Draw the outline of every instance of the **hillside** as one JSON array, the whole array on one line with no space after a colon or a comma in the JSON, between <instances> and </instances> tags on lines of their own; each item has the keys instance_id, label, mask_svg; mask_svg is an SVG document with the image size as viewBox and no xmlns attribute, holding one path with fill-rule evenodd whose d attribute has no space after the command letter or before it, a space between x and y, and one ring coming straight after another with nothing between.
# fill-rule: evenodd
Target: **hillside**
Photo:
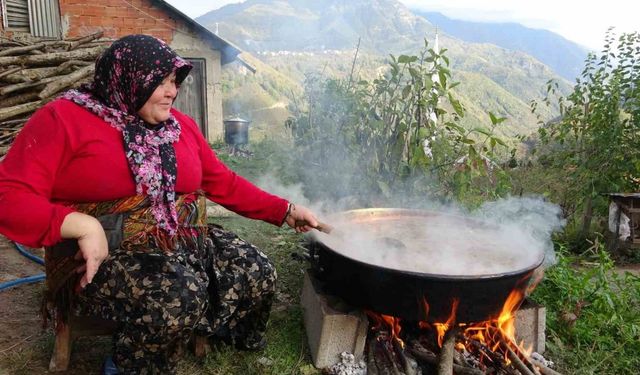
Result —
<instances>
[{"instance_id":1,"label":"hillside","mask_svg":"<svg viewBox=\"0 0 640 375\"><path fill-rule=\"evenodd\" d=\"M295 51L333 49L350 49L356 46L359 36L362 40L362 48L366 50L374 50L380 53L395 53L411 47L425 35L433 35L434 27L423 18L415 15L402 4L394 0L351 0L347 2L339 0L248 0L240 4L231 4L205 14L195 19L210 30L215 30L215 23L218 23L220 35L232 41L241 48L249 52L286 50Z\"/></svg>"},{"instance_id":2,"label":"hillside","mask_svg":"<svg viewBox=\"0 0 640 375\"><path fill-rule=\"evenodd\" d=\"M447 34L464 41L476 43L489 43L510 50L521 51L534 57L551 68L558 74L571 82L581 73L588 50L581 46L547 30L529 28L516 23L496 23L474 22L451 19L438 12L426 12L418 10L412 10L416 15L420 15Z\"/></svg>"},{"instance_id":3,"label":"hillside","mask_svg":"<svg viewBox=\"0 0 640 375\"><path fill-rule=\"evenodd\" d=\"M414 54L423 47L425 38L432 42L435 37L435 27L422 17L416 15L396 0L355 0L348 2L337 0L249 0L244 3L229 5L208 13L196 20L213 30L218 25L220 35L238 45L300 87L305 74L321 72L326 76L346 76L350 72L356 45L361 41L356 74L370 79L384 70L388 54ZM560 82L561 90L568 91L570 85L550 68L526 53L502 48L492 44L466 42L445 33L440 33L440 48L446 48L454 78L461 82L458 91L470 113L469 123L486 122L486 110L509 117L514 129L505 129L505 133L532 132L538 124L529 113L529 102L544 96L546 82L553 78ZM258 72L261 90L265 90L264 86L279 86L278 82L266 83L271 79ZM289 93L280 91L268 95L286 97ZM266 101L261 107L272 105ZM282 99L273 97L276 102Z\"/></svg>"}]
</instances>

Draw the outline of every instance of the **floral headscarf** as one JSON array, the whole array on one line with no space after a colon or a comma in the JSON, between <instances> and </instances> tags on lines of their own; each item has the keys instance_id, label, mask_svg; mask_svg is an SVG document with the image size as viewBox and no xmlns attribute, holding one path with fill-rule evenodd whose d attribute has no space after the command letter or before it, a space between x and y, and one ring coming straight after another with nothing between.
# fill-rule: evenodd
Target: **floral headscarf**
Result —
<instances>
[{"instance_id":1,"label":"floral headscarf","mask_svg":"<svg viewBox=\"0 0 640 375\"><path fill-rule=\"evenodd\" d=\"M172 72L176 72L176 84L180 84L186 77L192 67L190 63L180 57L162 41L154 37L146 35L129 35L114 42L96 61L94 78L93 82L76 90L68 91L61 96L84 107L100 117L112 126L122 132L126 154L136 185L137 194L147 193L151 201L153 213L160 227L172 235L176 233L177 225L177 216L175 206L175 185L177 172L175 153L172 143L178 140L180 133L180 125L172 114L168 120L150 127L137 113L164 79Z\"/></svg>"}]
</instances>

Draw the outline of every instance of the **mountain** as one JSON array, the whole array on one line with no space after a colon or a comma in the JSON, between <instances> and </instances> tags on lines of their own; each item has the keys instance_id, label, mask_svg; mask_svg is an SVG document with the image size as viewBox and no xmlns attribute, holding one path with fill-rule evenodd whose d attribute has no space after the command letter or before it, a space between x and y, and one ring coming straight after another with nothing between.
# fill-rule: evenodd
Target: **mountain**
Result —
<instances>
[{"instance_id":1,"label":"mountain","mask_svg":"<svg viewBox=\"0 0 640 375\"><path fill-rule=\"evenodd\" d=\"M417 10L412 11L417 15L422 16L431 23L447 34L467 42L482 43L490 43L506 49L525 52L552 68L558 74L570 81L574 81L582 71L589 50L554 33L546 30L529 28L516 23L494 23L474 22L451 19L438 12L428 12Z\"/></svg>"},{"instance_id":2,"label":"mountain","mask_svg":"<svg viewBox=\"0 0 640 375\"><path fill-rule=\"evenodd\" d=\"M321 71L326 75L344 77L350 74L356 46L360 43L356 72L358 76L370 78L384 71L388 54L414 54L423 48L425 37L433 45L436 27L423 17L416 15L397 0L248 0L242 3L228 5L197 18L198 22L213 31L218 23L219 34L250 53L286 77L294 78L299 84L308 73ZM503 48L493 44L467 42L441 31L439 35L440 47L447 49L446 56L450 59L453 78L461 83L456 89L469 111L467 125L488 124L487 110L509 119L502 126L502 133L508 136L531 132L537 128L537 122L530 113L529 103L544 96L547 82L552 79L559 82L561 92L567 92L571 85L546 65L525 52ZM272 99L264 102L262 106L271 106L270 102L287 101L288 92L278 93L270 88L283 86L258 72L255 78L241 78L268 91ZM546 117L554 117L549 111L541 113Z\"/></svg>"},{"instance_id":3,"label":"mountain","mask_svg":"<svg viewBox=\"0 0 640 375\"><path fill-rule=\"evenodd\" d=\"M373 49L379 52L397 52L415 43L416 36L433 35L434 27L423 18L415 15L407 8L396 0L387 0L248 0L239 4L231 4L205 14L195 19L201 24L212 30L219 24L219 34L233 41L241 48L248 51L306 50L354 48L361 36L363 49Z\"/></svg>"}]
</instances>

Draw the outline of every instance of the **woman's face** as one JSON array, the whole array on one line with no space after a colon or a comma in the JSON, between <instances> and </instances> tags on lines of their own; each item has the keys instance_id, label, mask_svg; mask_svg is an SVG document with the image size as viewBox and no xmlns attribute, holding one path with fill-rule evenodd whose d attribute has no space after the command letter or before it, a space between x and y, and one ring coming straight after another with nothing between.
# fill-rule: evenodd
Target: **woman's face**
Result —
<instances>
[{"instance_id":1,"label":"woman's face","mask_svg":"<svg viewBox=\"0 0 640 375\"><path fill-rule=\"evenodd\" d=\"M177 93L176 77L175 72L167 76L151 95L142 108L138 111L138 115L146 122L154 125L167 120L170 115L170 110Z\"/></svg>"}]
</instances>

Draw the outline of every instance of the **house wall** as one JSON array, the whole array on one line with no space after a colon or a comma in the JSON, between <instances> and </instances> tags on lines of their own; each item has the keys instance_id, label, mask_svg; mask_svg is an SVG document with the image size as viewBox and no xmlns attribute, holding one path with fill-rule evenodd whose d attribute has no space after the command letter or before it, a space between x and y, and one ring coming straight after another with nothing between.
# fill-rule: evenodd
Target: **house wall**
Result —
<instances>
[{"instance_id":1,"label":"house wall","mask_svg":"<svg viewBox=\"0 0 640 375\"><path fill-rule=\"evenodd\" d=\"M206 40L205 36L201 36L178 18L174 18L164 7L156 5L152 0L102 0L93 4L87 4L86 0L59 0L63 32L63 37L73 37L88 34L102 30L105 37L116 38L131 34L147 34L155 36L165 41L181 56L191 58L204 58L206 62L207 98L208 140L212 142L222 137L222 103L220 90L221 64L220 51L213 48ZM127 2L132 5L127 6Z\"/></svg>"},{"instance_id":2,"label":"house wall","mask_svg":"<svg viewBox=\"0 0 640 375\"><path fill-rule=\"evenodd\" d=\"M171 44L175 30L182 30L187 31L184 24L171 16L164 8L156 5L150 0L103 0L89 3L85 0L59 0L60 10L62 21L63 37L73 37L88 34L102 30L105 37L117 38L131 34L146 34L153 35Z\"/></svg>"},{"instance_id":3,"label":"house wall","mask_svg":"<svg viewBox=\"0 0 640 375\"><path fill-rule=\"evenodd\" d=\"M99 31L104 31L104 37L116 39L129 34L147 34L155 36L167 42L179 55L189 58L204 58L206 62L206 95L208 135L208 142L220 140L223 136L221 85L221 53L208 42L207 36L202 36L178 17L173 17L171 12L152 0L102 0L89 3L85 0L59 0L63 38L69 38L86 35ZM20 33L4 32L2 24L2 16L0 11L0 30L17 39L25 38L29 39L31 35Z\"/></svg>"},{"instance_id":4,"label":"house wall","mask_svg":"<svg viewBox=\"0 0 640 375\"><path fill-rule=\"evenodd\" d=\"M213 142L222 139L223 135L223 125L221 82L221 55L220 51L209 48L200 41L197 36L184 33L176 33L170 45L180 56L187 58L206 58L206 84L207 120L207 133L209 142Z\"/></svg>"}]
</instances>

